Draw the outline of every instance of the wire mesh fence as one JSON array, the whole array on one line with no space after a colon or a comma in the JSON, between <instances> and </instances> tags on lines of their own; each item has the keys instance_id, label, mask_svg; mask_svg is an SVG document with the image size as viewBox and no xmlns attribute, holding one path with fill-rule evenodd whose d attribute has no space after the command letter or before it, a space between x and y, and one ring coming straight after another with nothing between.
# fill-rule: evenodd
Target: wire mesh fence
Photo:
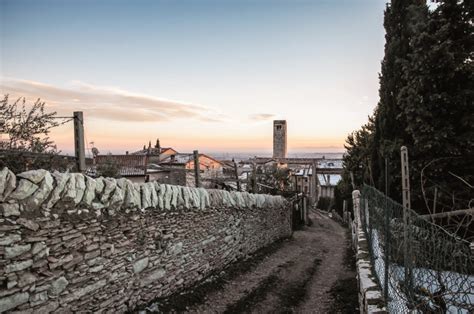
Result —
<instances>
[{"instance_id":1,"label":"wire mesh fence","mask_svg":"<svg viewBox=\"0 0 474 314\"><path fill-rule=\"evenodd\" d=\"M364 186L361 192L361 221L368 240L370 255L377 279L384 294L389 312L394 313L474 313L474 277L473 256L469 242L424 219L413 211L408 209L404 209L402 205L385 196L384 194L370 186Z\"/></svg>"}]
</instances>

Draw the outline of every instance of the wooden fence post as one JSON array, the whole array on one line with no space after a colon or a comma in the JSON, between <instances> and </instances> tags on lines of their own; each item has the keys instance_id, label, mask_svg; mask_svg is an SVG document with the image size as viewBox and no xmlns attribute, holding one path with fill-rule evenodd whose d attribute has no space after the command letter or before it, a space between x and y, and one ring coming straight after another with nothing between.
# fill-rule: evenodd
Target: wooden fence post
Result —
<instances>
[{"instance_id":1,"label":"wooden fence post","mask_svg":"<svg viewBox=\"0 0 474 314\"><path fill-rule=\"evenodd\" d=\"M194 165L195 181L195 185L197 188L201 187L200 173L200 169L199 156L198 150L194 150Z\"/></svg>"},{"instance_id":2,"label":"wooden fence post","mask_svg":"<svg viewBox=\"0 0 474 314\"><path fill-rule=\"evenodd\" d=\"M83 112L79 111L73 113L74 121L74 135L75 153L77 168L78 172L85 172L86 168L85 161L85 155L84 132L84 127Z\"/></svg>"}]
</instances>

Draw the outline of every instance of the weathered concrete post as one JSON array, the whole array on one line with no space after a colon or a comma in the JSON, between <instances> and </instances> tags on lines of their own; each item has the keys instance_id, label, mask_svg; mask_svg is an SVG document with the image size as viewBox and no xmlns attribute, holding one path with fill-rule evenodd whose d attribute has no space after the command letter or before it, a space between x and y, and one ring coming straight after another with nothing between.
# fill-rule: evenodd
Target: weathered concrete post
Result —
<instances>
[{"instance_id":1,"label":"weathered concrete post","mask_svg":"<svg viewBox=\"0 0 474 314\"><path fill-rule=\"evenodd\" d=\"M355 190L352 192L353 204L354 218L354 222L358 225L360 225L361 222L360 217L360 192L359 190Z\"/></svg>"},{"instance_id":2,"label":"weathered concrete post","mask_svg":"<svg viewBox=\"0 0 474 314\"><path fill-rule=\"evenodd\" d=\"M314 160L312 164L311 183L312 187L311 188L311 205L315 207L317 203L318 197L317 192L318 194L317 185L317 162L315 161Z\"/></svg>"},{"instance_id":3,"label":"weathered concrete post","mask_svg":"<svg viewBox=\"0 0 474 314\"><path fill-rule=\"evenodd\" d=\"M198 150L194 150L193 155L194 153L194 164L195 182L195 186L197 187L201 187L200 173L200 169L199 156Z\"/></svg>"},{"instance_id":4,"label":"weathered concrete post","mask_svg":"<svg viewBox=\"0 0 474 314\"><path fill-rule=\"evenodd\" d=\"M409 229L411 224L410 213L411 204L410 197L409 171L408 154L407 147L402 145L401 150L401 154L402 196L403 209L404 233L404 248L405 278L405 282L408 292L408 301L411 302L412 300L412 274L411 255L411 251L410 230Z\"/></svg>"},{"instance_id":5,"label":"weathered concrete post","mask_svg":"<svg viewBox=\"0 0 474 314\"><path fill-rule=\"evenodd\" d=\"M357 231L361 223L360 216L360 191L355 189L352 193L353 202L353 206L354 218L352 226L353 246L356 250L357 247L358 235Z\"/></svg>"},{"instance_id":6,"label":"weathered concrete post","mask_svg":"<svg viewBox=\"0 0 474 314\"><path fill-rule=\"evenodd\" d=\"M78 172L84 172L86 167L85 162L85 155L84 132L84 127L83 112L79 111L73 113L74 121L74 137L75 153L77 168Z\"/></svg>"},{"instance_id":7,"label":"weathered concrete post","mask_svg":"<svg viewBox=\"0 0 474 314\"><path fill-rule=\"evenodd\" d=\"M308 215L307 204L308 198L306 194L304 194L303 201L303 220L305 225L307 225L308 221Z\"/></svg>"},{"instance_id":8,"label":"weathered concrete post","mask_svg":"<svg viewBox=\"0 0 474 314\"><path fill-rule=\"evenodd\" d=\"M347 222L347 201L345 200L343 200L343 220L346 224Z\"/></svg>"}]
</instances>

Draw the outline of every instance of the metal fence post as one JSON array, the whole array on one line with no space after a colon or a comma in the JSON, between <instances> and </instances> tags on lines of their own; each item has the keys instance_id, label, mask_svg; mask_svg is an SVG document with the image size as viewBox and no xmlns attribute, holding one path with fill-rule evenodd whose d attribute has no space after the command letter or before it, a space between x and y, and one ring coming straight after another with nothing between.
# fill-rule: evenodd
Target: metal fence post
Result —
<instances>
[{"instance_id":1,"label":"metal fence post","mask_svg":"<svg viewBox=\"0 0 474 314\"><path fill-rule=\"evenodd\" d=\"M412 279L411 250L410 227L411 224L410 213L411 204L410 199L409 171L408 162L408 154L407 147L403 146L402 145L401 150L402 194L403 215L404 229L404 255L405 285L407 292L408 301L411 303L413 300L412 296L413 292Z\"/></svg>"}]
</instances>

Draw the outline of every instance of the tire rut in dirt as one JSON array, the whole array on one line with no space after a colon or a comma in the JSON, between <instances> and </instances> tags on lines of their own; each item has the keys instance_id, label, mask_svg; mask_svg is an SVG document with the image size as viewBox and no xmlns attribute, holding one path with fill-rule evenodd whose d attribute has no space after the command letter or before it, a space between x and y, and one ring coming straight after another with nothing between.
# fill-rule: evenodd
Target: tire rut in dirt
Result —
<instances>
[{"instance_id":1,"label":"tire rut in dirt","mask_svg":"<svg viewBox=\"0 0 474 314\"><path fill-rule=\"evenodd\" d=\"M330 294L333 301L331 305L331 310L335 313L342 313L346 314L358 312L359 303L357 291L358 287L356 276L356 263L355 254L352 249L349 240L347 240L347 246L343 261L345 272L333 286L330 291ZM350 239L350 234L347 232L347 239Z\"/></svg>"},{"instance_id":2,"label":"tire rut in dirt","mask_svg":"<svg viewBox=\"0 0 474 314\"><path fill-rule=\"evenodd\" d=\"M296 261L290 261L284 264L280 265L277 271L266 278L254 289L245 296L227 307L225 313L250 313L248 312L260 313L264 312L271 313L292 313L299 304L307 298L307 287L317 270L322 260L316 258L308 265L304 265L301 271L295 271L294 267L300 267L303 265L296 265Z\"/></svg>"},{"instance_id":3,"label":"tire rut in dirt","mask_svg":"<svg viewBox=\"0 0 474 314\"><path fill-rule=\"evenodd\" d=\"M267 257L271 255L280 249L287 239L281 239L255 252L247 260L241 260L230 265L222 272L213 274L194 286L165 298L159 298L149 303L147 307L142 307L133 311L135 313L142 309L146 309L147 313L164 313L177 312L179 313L186 312L192 307L196 305L202 304L206 301L206 297L212 292L223 288L225 283L232 280L237 277L252 270Z\"/></svg>"},{"instance_id":4,"label":"tire rut in dirt","mask_svg":"<svg viewBox=\"0 0 474 314\"><path fill-rule=\"evenodd\" d=\"M290 283L288 286L279 292L279 295L281 302L277 312L284 313L293 313L295 308L308 297L308 284L312 281L313 277L321 263L321 259L314 259L313 264L310 268L306 270L306 277L303 281L295 282Z\"/></svg>"},{"instance_id":5,"label":"tire rut in dirt","mask_svg":"<svg viewBox=\"0 0 474 314\"><path fill-rule=\"evenodd\" d=\"M235 303L227 307L227 308L224 312L225 314L238 313L246 313L250 311L255 305L264 300L269 290L273 289L275 285L279 279L276 274L273 274L261 281L259 285L253 290L244 297L239 300Z\"/></svg>"}]
</instances>

